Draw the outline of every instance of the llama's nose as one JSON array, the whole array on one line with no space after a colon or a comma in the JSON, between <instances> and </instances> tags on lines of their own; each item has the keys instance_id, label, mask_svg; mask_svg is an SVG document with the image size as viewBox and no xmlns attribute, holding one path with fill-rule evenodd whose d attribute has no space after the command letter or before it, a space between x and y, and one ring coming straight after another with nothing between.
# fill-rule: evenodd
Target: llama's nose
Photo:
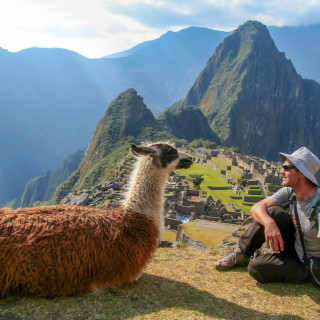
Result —
<instances>
[{"instance_id":1,"label":"llama's nose","mask_svg":"<svg viewBox=\"0 0 320 320\"><path fill-rule=\"evenodd\" d=\"M192 161L192 157L189 155L185 154L184 159L189 160L187 161Z\"/></svg>"},{"instance_id":2,"label":"llama's nose","mask_svg":"<svg viewBox=\"0 0 320 320\"><path fill-rule=\"evenodd\" d=\"M181 168L182 170L182 168L186 169L190 167L193 163L192 158L189 156L185 156L184 158L180 159L179 164L178 162L177 168Z\"/></svg>"}]
</instances>

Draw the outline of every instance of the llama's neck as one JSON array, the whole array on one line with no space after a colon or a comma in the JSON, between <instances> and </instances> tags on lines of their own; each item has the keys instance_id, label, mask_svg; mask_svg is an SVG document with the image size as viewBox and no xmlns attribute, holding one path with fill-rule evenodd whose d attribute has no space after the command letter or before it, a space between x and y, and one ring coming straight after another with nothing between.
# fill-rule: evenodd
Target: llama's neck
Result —
<instances>
[{"instance_id":1,"label":"llama's neck","mask_svg":"<svg viewBox=\"0 0 320 320\"><path fill-rule=\"evenodd\" d=\"M152 159L149 157L143 157L137 161L136 167L131 176L128 189L124 203L124 209L144 214L154 221L155 225L161 230L162 226L162 215L163 197L165 185L168 178L168 171L162 168L158 168L152 163Z\"/></svg>"}]
</instances>

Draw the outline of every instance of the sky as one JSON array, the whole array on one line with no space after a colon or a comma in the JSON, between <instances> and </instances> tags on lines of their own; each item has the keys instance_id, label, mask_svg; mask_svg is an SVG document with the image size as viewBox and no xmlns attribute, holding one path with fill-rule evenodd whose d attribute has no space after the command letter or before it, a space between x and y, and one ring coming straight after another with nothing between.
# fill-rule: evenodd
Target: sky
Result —
<instances>
[{"instance_id":1,"label":"sky","mask_svg":"<svg viewBox=\"0 0 320 320\"><path fill-rule=\"evenodd\" d=\"M294 26L320 24L320 0L177 0L0 0L0 47L13 52L32 47L63 48L75 51L88 58L99 58L114 53L126 50L142 42L155 39L170 30L177 31L192 26L198 26L227 31L233 30L248 20L257 20L268 26Z\"/></svg>"}]
</instances>

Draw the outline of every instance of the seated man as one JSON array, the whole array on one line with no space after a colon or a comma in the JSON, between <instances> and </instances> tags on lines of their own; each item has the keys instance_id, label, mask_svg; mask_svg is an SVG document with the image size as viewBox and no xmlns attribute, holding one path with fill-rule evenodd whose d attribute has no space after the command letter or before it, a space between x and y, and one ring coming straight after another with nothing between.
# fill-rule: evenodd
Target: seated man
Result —
<instances>
[{"instance_id":1,"label":"seated man","mask_svg":"<svg viewBox=\"0 0 320 320\"><path fill-rule=\"evenodd\" d=\"M303 147L291 154L279 153L284 163L281 171L283 188L271 196L255 204L251 210L254 221L240 237L239 242L239 248L223 259L216 262L216 270L227 270L244 264L249 261L248 270L249 274L261 283L270 282L283 282L302 283L309 280L309 273L303 261L303 250L297 230L294 215L293 204L289 205L289 212L284 210L281 206L287 203L293 192L297 200L297 212L299 216L305 244L307 256L320 257L320 235L319 231L320 209L320 188L315 176L320 166L320 161L308 148ZM261 247L264 242L274 253L259 253L253 257L255 251Z\"/></svg>"}]
</instances>

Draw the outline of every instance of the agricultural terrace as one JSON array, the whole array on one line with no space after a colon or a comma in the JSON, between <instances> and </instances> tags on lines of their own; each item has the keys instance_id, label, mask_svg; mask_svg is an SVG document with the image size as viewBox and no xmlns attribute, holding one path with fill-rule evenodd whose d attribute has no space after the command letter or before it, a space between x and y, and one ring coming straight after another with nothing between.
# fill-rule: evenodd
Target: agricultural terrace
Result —
<instances>
[{"instance_id":1,"label":"agricultural terrace","mask_svg":"<svg viewBox=\"0 0 320 320\"><path fill-rule=\"evenodd\" d=\"M261 196L256 196L258 200L253 202L244 201L242 196L249 196L246 189L246 191L240 191L240 194L234 193L231 188L228 188L230 185L221 178L221 174L204 164L200 163L195 163L187 170L178 170L179 174L186 176L186 177L191 188L194 188L190 175L195 174L202 174L204 179L200 186L200 188L207 196L211 195L213 199L219 199L227 207L229 211L233 211L233 208L228 205L231 204L237 209L240 209L244 211L249 214L251 206L259 200ZM240 178L231 168L230 172L238 179ZM221 189L217 189L213 190L209 187L221 187ZM261 189L256 186L252 187L259 190ZM251 199L256 197L254 195L250 195Z\"/></svg>"}]
</instances>

